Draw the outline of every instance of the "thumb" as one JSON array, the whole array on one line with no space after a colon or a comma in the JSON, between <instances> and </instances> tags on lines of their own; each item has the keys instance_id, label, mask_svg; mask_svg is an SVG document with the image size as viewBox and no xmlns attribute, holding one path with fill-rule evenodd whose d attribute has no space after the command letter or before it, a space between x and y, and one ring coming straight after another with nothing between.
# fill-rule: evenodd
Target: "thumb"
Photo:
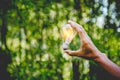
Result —
<instances>
[{"instance_id":1,"label":"thumb","mask_svg":"<svg viewBox=\"0 0 120 80\"><path fill-rule=\"evenodd\" d=\"M80 50L75 51L69 50L64 50L65 52L66 53L72 56L79 56L80 52Z\"/></svg>"}]
</instances>

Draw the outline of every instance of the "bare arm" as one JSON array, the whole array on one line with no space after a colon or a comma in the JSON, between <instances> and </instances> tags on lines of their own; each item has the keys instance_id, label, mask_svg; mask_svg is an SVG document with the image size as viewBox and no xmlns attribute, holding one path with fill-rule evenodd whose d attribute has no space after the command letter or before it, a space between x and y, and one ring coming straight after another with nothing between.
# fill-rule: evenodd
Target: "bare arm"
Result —
<instances>
[{"instance_id":1,"label":"bare arm","mask_svg":"<svg viewBox=\"0 0 120 80\"><path fill-rule=\"evenodd\" d=\"M68 22L78 33L81 39L81 43L82 43L80 47L81 48L76 51L69 50L65 50L66 53L72 56L75 56L82 57L87 59L91 59L99 63L104 69L117 78L119 78L120 80L120 67L115 64L110 60L102 53L98 50L89 37L85 31L82 26L72 21L68 21Z\"/></svg>"},{"instance_id":2,"label":"bare arm","mask_svg":"<svg viewBox=\"0 0 120 80\"><path fill-rule=\"evenodd\" d=\"M117 78L119 78L120 80L120 67L118 66L109 59L107 58L108 57L103 54L99 54L99 58L95 60L97 62L107 71L111 74Z\"/></svg>"}]
</instances>

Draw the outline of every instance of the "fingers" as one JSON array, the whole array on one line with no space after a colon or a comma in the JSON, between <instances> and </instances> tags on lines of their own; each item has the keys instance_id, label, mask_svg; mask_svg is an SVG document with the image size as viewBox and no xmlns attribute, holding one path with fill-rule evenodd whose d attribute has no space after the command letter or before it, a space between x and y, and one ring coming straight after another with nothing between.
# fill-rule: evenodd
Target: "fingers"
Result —
<instances>
[{"instance_id":1,"label":"fingers","mask_svg":"<svg viewBox=\"0 0 120 80\"><path fill-rule=\"evenodd\" d=\"M75 51L69 50L65 50L65 54L66 53L72 56L80 56L81 51L79 50Z\"/></svg>"},{"instance_id":2,"label":"fingers","mask_svg":"<svg viewBox=\"0 0 120 80\"><path fill-rule=\"evenodd\" d=\"M88 37L87 34L81 25L77 24L77 23L70 20L68 22L78 33L82 40L87 38Z\"/></svg>"}]
</instances>

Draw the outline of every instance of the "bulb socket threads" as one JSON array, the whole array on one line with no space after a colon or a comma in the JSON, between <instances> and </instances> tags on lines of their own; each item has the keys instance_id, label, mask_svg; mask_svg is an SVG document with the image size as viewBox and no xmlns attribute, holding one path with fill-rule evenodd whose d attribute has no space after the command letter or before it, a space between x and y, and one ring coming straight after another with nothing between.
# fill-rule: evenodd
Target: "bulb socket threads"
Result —
<instances>
[{"instance_id":1,"label":"bulb socket threads","mask_svg":"<svg viewBox=\"0 0 120 80\"><path fill-rule=\"evenodd\" d=\"M67 41L63 43L62 46L64 50L67 50L69 47L69 42Z\"/></svg>"}]
</instances>

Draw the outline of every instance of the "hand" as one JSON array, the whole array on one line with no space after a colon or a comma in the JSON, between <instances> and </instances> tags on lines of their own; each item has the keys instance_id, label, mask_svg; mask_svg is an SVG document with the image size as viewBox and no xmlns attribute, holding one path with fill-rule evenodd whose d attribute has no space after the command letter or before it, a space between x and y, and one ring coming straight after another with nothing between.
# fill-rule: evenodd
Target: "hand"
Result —
<instances>
[{"instance_id":1,"label":"hand","mask_svg":"<svg viewBox=\"0 0 120 80\"><path fill-rule=\"evenodd\" d=\"M97 57L98 59L101 53L96 47L91 40L81 25L77 24L77 23L70 20L68 22L72 27L73 28L76 30L79 35L79 36L81 39L81 44L80 49L79 49L76 51L69 50L65 50L66 53L72 56L76 56L85 58L90 59L97 60Z\"/></svg>"},{"instance_id":2,"label":"hand","mask_svg":"<svg viewBox=\"0 0 120 80\"><path fill-rule=\"evenodd\" d=\"M112 75L119 79L120 79L120 67L118 66L110 60L107 58L108 57L104 55L106 54L103 54L98 50L89 37L85 31L82 26L72 21L68 21L68 22L78 33L81 39L81 43L82 43L80 47L81 48L76 51L69 50L65 50L65 52L72 56L76 56L85 58L90 59L91 59L97 62L107 71Z\"/></svg>"}]
</instances>

